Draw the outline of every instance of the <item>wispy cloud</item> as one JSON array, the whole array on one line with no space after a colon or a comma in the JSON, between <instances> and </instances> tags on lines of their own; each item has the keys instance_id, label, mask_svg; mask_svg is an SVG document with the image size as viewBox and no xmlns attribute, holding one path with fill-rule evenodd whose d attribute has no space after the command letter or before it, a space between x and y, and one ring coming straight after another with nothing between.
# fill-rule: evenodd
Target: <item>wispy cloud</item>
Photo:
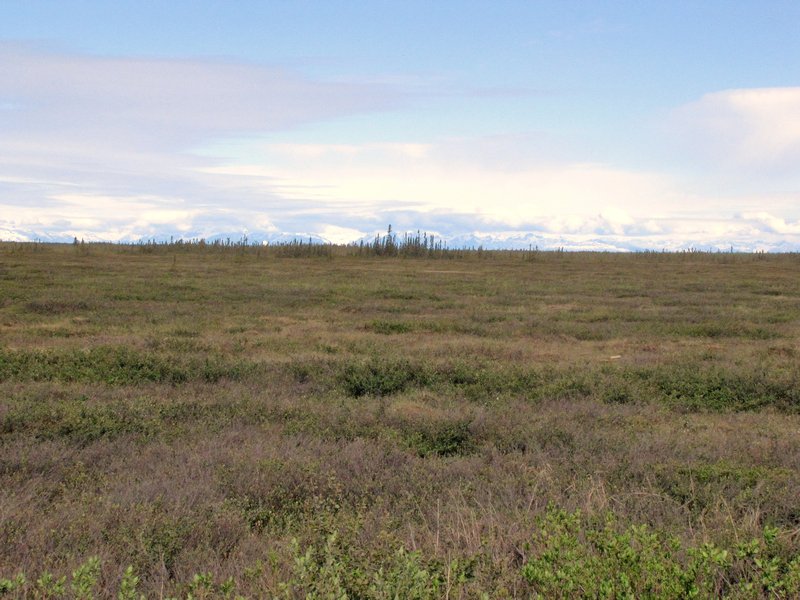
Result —
<instances>
[{"instance_id":1,"label":"wispy cloud","mask_svg":"<svg viewBox=\"0 0 800 600\"><path fill-rule=\"evenodd\" d=\"M209 138L244 132L272 131L328 118L396 106L400 100L397 90L385 84L312 80L282 68L228 61L111 58L46 51L28 46L7 43L0 45L0 94L6 108L1 122L4 134L20 133L118 148L158 150L176 149L180 150Z\"/></svg>"}]
</instances>

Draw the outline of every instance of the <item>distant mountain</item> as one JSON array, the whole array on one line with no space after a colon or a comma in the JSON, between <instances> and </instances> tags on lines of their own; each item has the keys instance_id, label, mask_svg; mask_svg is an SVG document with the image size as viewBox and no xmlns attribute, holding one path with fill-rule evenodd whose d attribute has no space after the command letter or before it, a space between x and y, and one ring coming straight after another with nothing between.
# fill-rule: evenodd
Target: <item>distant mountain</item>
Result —
<instances>
[{"instance_id":1,"label":"distant mountain","mask_svg":"<svg viewBox=\"0 0 800 600\"><path fill-rule=\"evenodd\" d=\"M700 241L690 241L679 239L669 235L655 235L639 236L604 234L559 234L544 232L502 232L476 232L452 235L432 234L436 240L442 242L450 249L475 249L494 250L498 249L525 250L531 249L546 250L618 252L662 251L675 252L695 250L696 251L726 252L732 249L737 252L800 252L800 244L782 239L711 239ZM375 238L375 234L358 239L357 242L372 243ZM397 239L401 240L405 232L396 232Z\"/></svg>"},{"instance_id":2,"label":"distant mountain","mask_svg":"<svg viewBox=\"0 0 800 600\"><path fill-rule=\"evenodd\" d=\"M324 244L330 243L326 239L316 234L304 233L289 233L285 232L265 233L259 233L255 232L247 235L247 239L249 243L264 244L269 244L290 243L295 241L305 243Z\"/></svg>"},{"instance_id":3,"label":"distant mountain","mask_svg":"<svg viewBox=\"0 0 800 600\"><path fill-rule=\"evenodd\" d=\"M70 235L53 232L39 232L31 230L8 229L0 227L0 241L27 242L31 242L36 241L50 243L64 243L73 241L74 236ZM100 241L98 240L91 240L87 239L86 241Z\"/></svg>"},{"instance_id":4,"label":"distant mountain","mask_svg":"<svg viewBox=\"0 0 800 600\"><path fill-rule=\"evenodd\" d=\"M330 242L318 234L279 232L258 232L246 233L239 231L208 234L187 232L173 235L167 234L158 234L149 236L124 238L119 240L114 240L98 235L69 232L41 232L30 230L14 230L0 226L0 241L25 242L39 241L49 243L72 243L75 238L88 242L108 242L135 243L146 242L167 243L173 241L196 241L202 239L212 243L216 241L238 243L246 238L248 244L263 244L290 243L294 241L317 244L326 244Z\"/></svg>"},{"instance_id":5,"label":"distant mountain","mask_svg":"<svg viewBox=\"0 0 800 600\"><path fill-rule=\"evenodd\" d=\"M165 242L181 240L188 241L204 240L208 243L223 242L240 243L245 240L248 245L292 243L292 241L317 244L328 244L328 240L316 234L279 232L238 232L225 232L208 235L183 233L179 236L158 236L143 238L137 241L148 241Z\"/></svg>"},{"instance_id":6,"label":"distant mountain","mask_svg":"<svg viewBox=\"0 0 800 600\"><path fill-rule=\"evenodd\" d=\"M789 241L777 235L773 236L766 235L760 239L709 239L701 241L689 241L665 234L659 235L563 234L544 232L501 231L497 232L476 232L446 235L435 232L428 232L428 236L452 249L477 249L494 250L501 249L524 250L532 249L547 250L624 252L653 251L677 251L692 250L725 252L732 248L737 252L800 252L800 243ZM247 244L273 244L297 242L320 244L331 243L324 236L312 233L255 231L251 232L233 231L208 232L192 231L173 235L162 233L150 236L125 238L116 240L124 243L184 241L204 240L238 243L246 236ZM41 231L13 229L3 224L0 228L0 241L37 241L53 243L70 243L77 237L87 242L111 241L106 237L95 234L83 234L72 231ZM352 243L371 244L377 235L384 237L385 232L378 232L355 239ZM416 235L417 231L395 232L397 240L402 240L405 234Z\"/></svg>"}]
</instances>

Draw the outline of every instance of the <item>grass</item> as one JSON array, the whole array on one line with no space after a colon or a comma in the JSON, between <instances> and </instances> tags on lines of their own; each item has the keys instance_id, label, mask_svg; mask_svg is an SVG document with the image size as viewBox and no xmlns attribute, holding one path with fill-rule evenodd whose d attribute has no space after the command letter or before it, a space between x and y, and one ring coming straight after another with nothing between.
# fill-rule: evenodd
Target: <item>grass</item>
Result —
<instances>
[{"instance_id":1,"label":"grass","mask_svg":"<svg viewBox=\"0 0 800 600\"><path fill-rule=\"evenodd\" d=\"M9 597L275 597L440 598L521 597L792 598L799 594L800 498L800 262L796 255L682 254L582 254L535 252L449 251L426 243L412 251L299 245L283 248L183 244L143 246L0 244L0 594Z\"/></svg>"}]
</instances>

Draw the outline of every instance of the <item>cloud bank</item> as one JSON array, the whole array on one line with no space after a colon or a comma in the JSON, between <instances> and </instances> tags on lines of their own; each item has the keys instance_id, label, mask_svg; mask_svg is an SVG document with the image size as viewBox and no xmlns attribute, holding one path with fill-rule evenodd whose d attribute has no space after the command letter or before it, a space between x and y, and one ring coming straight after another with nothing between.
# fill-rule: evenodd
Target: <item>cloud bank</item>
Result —
<instances>
[{"instance_id":1,"label":"cloud bank","mask_svg":"<svg viewBox=\"0 0 800 600\"><path fill-rule=\"evenodd\" d=\"M276 141L276 133L301 132L319 123L412 109L418 84L318 80L282 67L218 60L190 60L99 57L8 43L0 45L0 239L27 239L132 241L144 238L239 236L246 233L253 239L269 239L288 231L343 243L382 231L391 222L396 230L421 229L437 233L457 244L618 249L704 247L800 250L800 184L795 167L800 162L800 87L712 92L672 112L670 126L694 156L724 175L727 169L751 178L745 191L709 194L706 185L696 185L665 173L577 159L552 131L419 139L410 132L406 141L382 141L378 130L373 141L332 143Z\"/></svg>"}]
</instances>

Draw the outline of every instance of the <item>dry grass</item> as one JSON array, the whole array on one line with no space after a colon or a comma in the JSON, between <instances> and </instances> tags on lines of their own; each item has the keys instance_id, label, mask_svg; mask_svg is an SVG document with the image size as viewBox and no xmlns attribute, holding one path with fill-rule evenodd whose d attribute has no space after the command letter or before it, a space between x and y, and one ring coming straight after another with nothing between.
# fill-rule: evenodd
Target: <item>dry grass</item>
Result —
<instances>
[{"instance_id":1,"label":"dry grass","mask_svg":"<svg viewBox=\"0 0 800 600\"><path fill-rule=\"evenodd\" d=\"M549 504L596 518L612 512L621 527L643 523L692 547L708 541L731 548L776 526L783 555L794 556L800 547L800 370L800 261L796 256L473 253L451 260L357 257L340 248L317 258L281 258L263 249L155 248L0 245L0 575L71 572L93 554L102 558L98 594L113 596L126 565L133 565L147 596L187 594L194 573L212 572L219 582L232 576L238 592L250 597L304 593L280 585L297 577L297 539L301 547L324 548L329 534L336 532L334 555L346 566L348 590L367 590L380 568L415 559L444 580L434 597L526 597L537 588L521 570L536 553L535 535ZM396 558L399 547L420 554Z\"/></svg>"}]
</instances>

